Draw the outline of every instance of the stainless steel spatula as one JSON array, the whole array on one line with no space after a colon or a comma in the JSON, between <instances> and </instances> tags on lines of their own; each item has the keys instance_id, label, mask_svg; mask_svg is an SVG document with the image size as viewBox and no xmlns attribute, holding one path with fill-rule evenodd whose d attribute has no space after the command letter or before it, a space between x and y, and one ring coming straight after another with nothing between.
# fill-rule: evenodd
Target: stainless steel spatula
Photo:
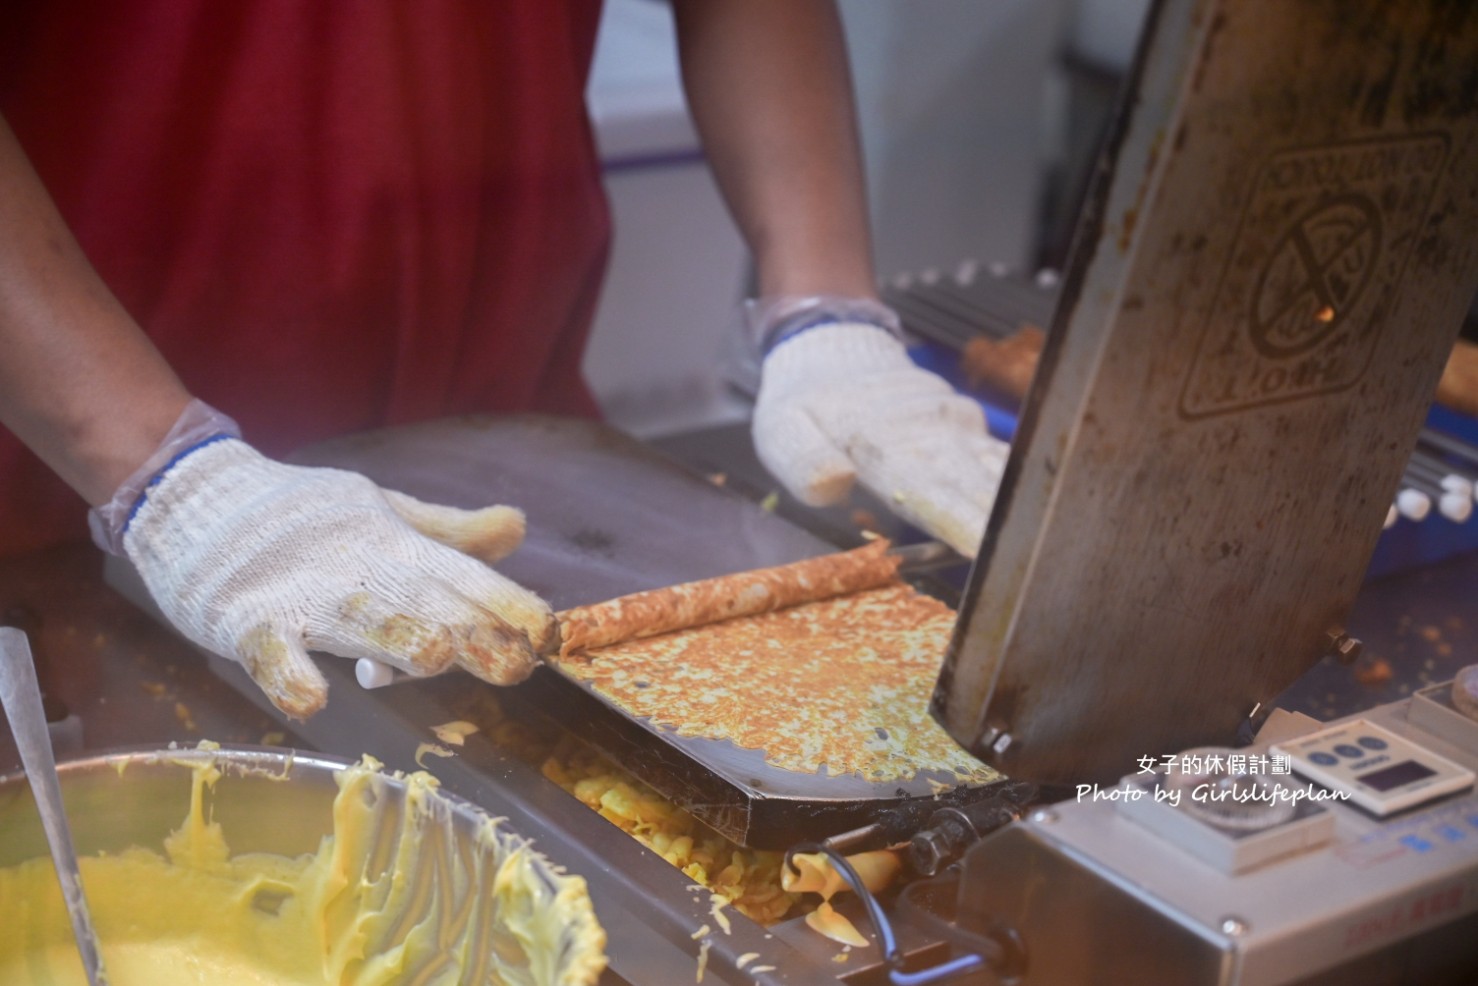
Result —
<instances>
[{"instance_id":1,"label":"stainless steel spatula","mask_svg":"<svg viewBox=\"0 0 1478 986\"><path fill-rule=\"evenodd\" d=\"M28 640L20 630L0 627L0 700L10 724L42 820L85 971L91 986L106 986L108 981L82 888L76 855L64 811L55 762Z\"/></svg>"}]
</instances>

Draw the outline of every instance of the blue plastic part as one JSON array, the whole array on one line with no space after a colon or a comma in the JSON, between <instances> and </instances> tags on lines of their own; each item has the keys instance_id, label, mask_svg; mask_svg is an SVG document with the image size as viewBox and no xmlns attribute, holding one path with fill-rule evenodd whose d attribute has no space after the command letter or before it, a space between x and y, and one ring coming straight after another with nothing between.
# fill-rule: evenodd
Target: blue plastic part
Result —
<instances>
[{"instance_id":1,"label":"blue plastic part","mask_svg":"<svg viewBox=\"0 0 1478 986\"><path fill-rule=\"evenodd\" d=\"M1009 442L1015 434L1018 421L1015 412L997 406L972 393L961 369L959 353L945 346L927 340L909 347L908 352L915 364L942 377L954 387L956 391L977 401L984 411L988 430L994 437Z\"/></svg>"},{"instance_id":2,"label":"blue plastic part","mask_svg":"<svg viewBox=\"0 0 1478 986\"><path fill-rule=\"evenodd\" d=\"M1478 511L1466 522L1457 524L1434 511L1424 521L1416 522L1401 518L1381 535L1366 574L1367 580L1429 565L1471 551L1478 551ZM976 399L985 412L988 430L996 437L1009 442L1014 436L1018 422L1016 414L972 394L962 371L958 352L944 345L924 341L909 347L908 351L915 364L944 378L959 392ZM1428 413L1427 426L1478 445L1478 420L1434 404Z\"/></svg>"},{"instance_id":3,"label":"blue plastic part","mask_svg":"<svg viewBox=\"0 0 1478 986\"><path fill-rule=\"evenodd\" d=\"M1366 576L1367 580L1426 566L1471 551L1478 551L1478 512L1465 523L1455 523L1434 511L1424 521L1416 522L1400 517L1394 526L1384 531L1379 540ZM1448 433L1478 446L1478 421L1434 404L1428 414L1427 426L1433 430Z\"/></svg>"}]
</instances>

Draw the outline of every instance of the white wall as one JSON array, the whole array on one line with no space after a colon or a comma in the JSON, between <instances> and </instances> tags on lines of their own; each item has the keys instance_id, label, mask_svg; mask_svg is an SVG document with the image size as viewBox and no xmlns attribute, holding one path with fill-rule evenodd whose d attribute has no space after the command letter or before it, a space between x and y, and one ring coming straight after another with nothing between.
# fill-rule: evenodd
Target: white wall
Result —
<instances>
[{"instance_id":1,"label":"white wall","mask_svg":"<svg viewBox=\"0 0 1478 986\"><path fill-rule=\"evenodd\" d=\"M582 368L608 420L634 434L656 434L744 416L745 406L726 391L720 372L720 347L742 289L747 256L704 162L681 92L670 12L665 5L651 0L607 0L588 99L599 142L615 229L610 267Z\"/></svg>"},{"instance_id":2,"label":"white wall","mask_svg":"<svg viewBox=\"0 0 1478 986\"><path fill-rule=\"evenodd\" d=\"M1041 175L1044 102L1064 17L1065 0L840 0L852 58L869 185L879 277L933 267L952 269L965 259L1023 266L1030 260Z\"/></svg>"},{"instance_id":3,"label":"white wall","mask_svg":"<svg viewBox=\"0 0 1478 986\"><path fill-rule=\"evenodd\" d=\"M1045 95L1068 0L839 0L853 64L880 276L955 266L966 259L1024 265L1030 258L1040 182ZM724 386L719 359L746 279L744 252L703 164L682 103L668 9L654 0L608 0L589 98L604 156L616 227L612 265L584 368L609 420L640 435L658 434L746 414Z\"/></svg>"}]
</instances>

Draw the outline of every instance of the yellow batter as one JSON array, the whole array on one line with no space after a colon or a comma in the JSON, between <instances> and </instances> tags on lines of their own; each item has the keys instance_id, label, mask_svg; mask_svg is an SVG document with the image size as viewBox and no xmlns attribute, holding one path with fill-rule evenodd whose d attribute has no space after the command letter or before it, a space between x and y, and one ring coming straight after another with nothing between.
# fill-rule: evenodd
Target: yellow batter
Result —
<instances>
[{"instance_id":1,"label":"yellow batter","mask_svg":"<svg viewBox=\"0 0 1478 986\"><path fill-rule=\"evenodd\" d=\"M293 859L259 854L231 856L222 829L208 818L202 793L220 777L215 767L195 767L190 815L159 852L137 847L118 855L82 858L81 873L112 986L374 986L394 984L591 983L604 967L604 933L595 920L583 879L560 873L519 838L487 820L476 836L476 851L453 837L448 802L436 795L436 781L424 773L404 778L405 811L380 811L388 779L370 758L340 774L333 830L315 853ZM45 857L0 871L0 982L8 986L86 986L51 861Z\"/></svg>"}]
</instances>

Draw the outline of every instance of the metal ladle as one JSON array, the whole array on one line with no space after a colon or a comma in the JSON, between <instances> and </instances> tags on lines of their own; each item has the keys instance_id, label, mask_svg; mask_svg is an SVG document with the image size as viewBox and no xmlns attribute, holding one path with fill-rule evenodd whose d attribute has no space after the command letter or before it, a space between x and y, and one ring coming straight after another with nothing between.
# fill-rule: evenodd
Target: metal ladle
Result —
<instances>
[{"instance_id":1,"label":"metal ladle","mask_svg":"<svg viewBox=\"0 0 1478 986\"><path fill-rule=\"evenodd\" d=\"M76 854L64 812L55 762L28 640L19 629L0 627L0 700L10 724L43 824L82 961L90 986L107 986L108 982L81 883Z\"/></svg>"}]
</instances>

